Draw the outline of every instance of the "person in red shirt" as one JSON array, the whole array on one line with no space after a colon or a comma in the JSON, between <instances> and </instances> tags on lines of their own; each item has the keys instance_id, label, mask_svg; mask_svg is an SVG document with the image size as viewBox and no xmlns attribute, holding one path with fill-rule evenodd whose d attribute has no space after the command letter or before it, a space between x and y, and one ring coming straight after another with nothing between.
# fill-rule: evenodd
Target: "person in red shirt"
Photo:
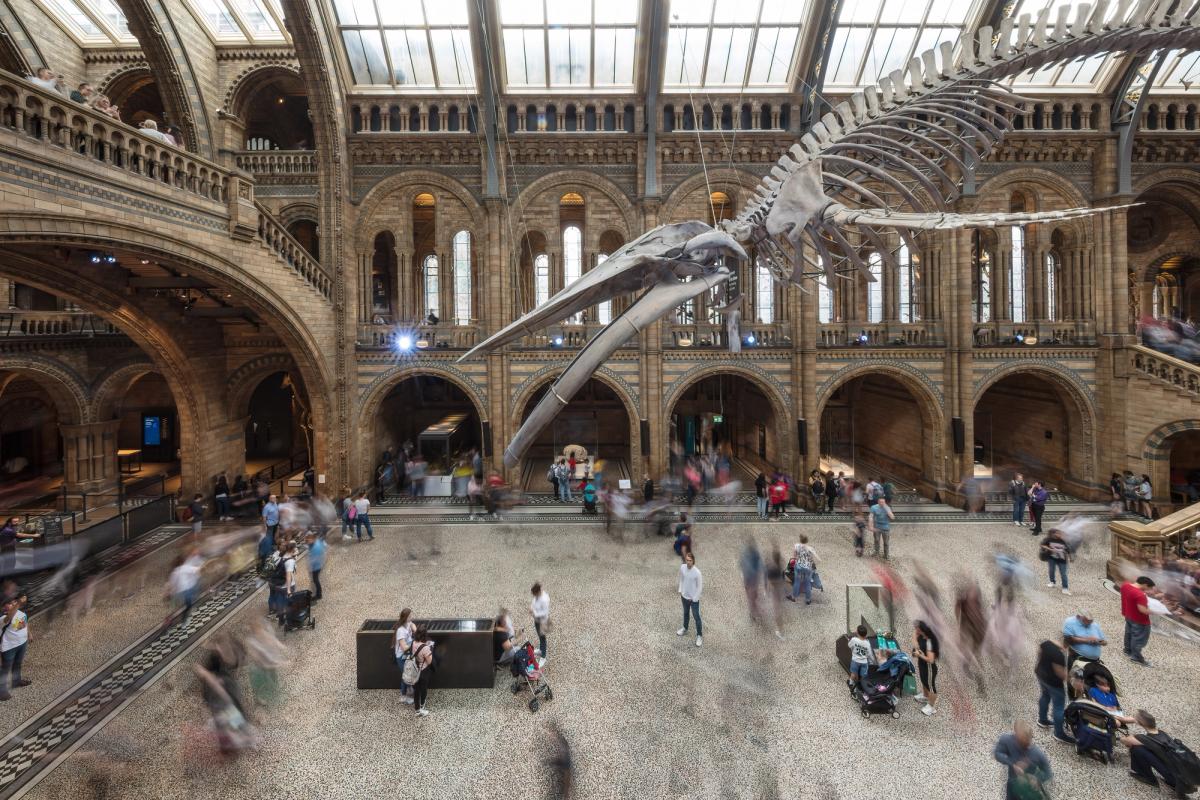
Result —
<instances>
[{"instance_id":1,"label":"person in red shirt","mask_svg":"<svg viewBox=\"0 0 1200 800\"><path fill-rule=\"evenodd\" d=\"M1155 585L1153 580L1142 575L1133 582L1125 582L1120 588L1122 614L1125 619L1124 653L1133 661L1144 666L1150 666L1149 662L1143 657L1142 650L1148 642L1151 630L1147 596L1145 590Z\"/></svg>"},{"instance_id":2,"label":"person in red shirt","mask_svg":"<svg viewBox=\"0 0 1200 800\"><path fill-rule=\"evenodd\" d=\"M786 482L780 477L770 486L770 498L776 519L786 515L785 508L788 498L789 491Z\"/></svg>"}]
</instances>

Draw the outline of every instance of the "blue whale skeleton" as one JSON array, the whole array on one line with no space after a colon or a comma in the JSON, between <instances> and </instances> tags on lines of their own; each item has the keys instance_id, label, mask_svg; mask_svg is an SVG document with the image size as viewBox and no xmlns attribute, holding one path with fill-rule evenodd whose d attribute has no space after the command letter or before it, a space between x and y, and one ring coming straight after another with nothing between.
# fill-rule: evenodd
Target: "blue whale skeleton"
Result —
<instances>
[{"instance_id":1,"label":"blue whale skeleton","mask_svg":"<svg viewBox=\"0 0 1200 800\"><path fill-rule=\"evenodd\" d=\"M777 282L804 287L804 280L823 280L828 286L847 273L860 273L865 281L876 280L859 254L860 245L878 253L884 265L896 269L893 251L878 232L888 228L915 253L918 249L914 237L927 230L1007 226L1078 217L1125 207L1022 213L952 213L947 208L959 197L962 176L985 158L1013 127L1005 113L1022 114L1020 104L1033 103L1000 83L1024 72L1110 52L1138 56L1174 49L1194 49L1200 42L1200 0L1099 0L1094 5L1062 6L1051 20L1051 10L1004 20L996 31L988 27L924 53L827 113L779 160L738 215L715 228L697 220L659 226L634 239L544 303L480 343L461 358L470 359L545 328L617 295L642 293L578 352L521 426L504 452L504 465L511 467L597 369L625 342L681 304L725 283L733 273L727 259L748 260L748 245Z\"/></svg>"}]
</instances>

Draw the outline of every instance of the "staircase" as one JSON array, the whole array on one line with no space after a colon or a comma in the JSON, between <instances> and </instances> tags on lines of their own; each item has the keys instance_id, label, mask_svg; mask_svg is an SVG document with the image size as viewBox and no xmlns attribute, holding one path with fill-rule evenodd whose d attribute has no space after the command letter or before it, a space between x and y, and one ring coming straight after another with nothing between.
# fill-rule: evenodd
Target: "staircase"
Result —
<instances>
[{"instance_id":1,"label":"staircase","mask_svg":"<svg viewBox=\"0 0 1200 800\"><path fill-rule=\"evenodd\" d=\"M1181 396L1200 401L1200 366L1157 351L1143 345L1134 345L1127 348L1129 355L1129 362L1132 372L1160 385L1169 388Z\"/></svg>"}]
</instances>

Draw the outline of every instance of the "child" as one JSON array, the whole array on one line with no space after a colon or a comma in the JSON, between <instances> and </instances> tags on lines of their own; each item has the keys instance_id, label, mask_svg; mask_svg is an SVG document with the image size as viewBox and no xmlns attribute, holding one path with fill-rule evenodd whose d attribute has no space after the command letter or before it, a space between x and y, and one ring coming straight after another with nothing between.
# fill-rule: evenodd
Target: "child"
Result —
<instances>
[{"instance_id":1,"label":"child","mask_svg":"<svg viewBox=\"0 0 1200 800\"><path fill-rule=\"evenodd\" d=\"M857 503L854 505L853 522L855 528L853 537L855 553L857 557L862 557L864 549L864 542L866 523L862 505Z\"/></svg>"},{"instance_id":2,"label":"child","mask_svg":"<svg viewBox=\"0 0 1200 800\"><path fill-rule=\"evenodd\" d=\"M870 666L872 653L871 646L867 638L867 627L861 624L855 629L856 636L852 637L848 642L851 654L850 672L853 681L860 683L866 678Z\"/></svg>"}]
</instances>

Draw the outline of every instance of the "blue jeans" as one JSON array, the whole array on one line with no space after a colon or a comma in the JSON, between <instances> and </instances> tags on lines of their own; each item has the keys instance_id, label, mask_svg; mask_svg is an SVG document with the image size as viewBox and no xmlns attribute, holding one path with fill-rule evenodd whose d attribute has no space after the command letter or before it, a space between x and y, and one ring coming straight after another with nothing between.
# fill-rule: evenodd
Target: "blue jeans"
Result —
<instances>
[{"instance_id":1,"label":"blue jeans","mask_svg":"<svg viewBox=\"0 0 1200 800\"><path fill-rule=\"evenodd\" d=\"M547 651L547 638L543 630L543 621L535 619L535 628L539 642L539 649L541 657L545 658Z\"/></svg>"},{"instance_id":2,"label":"blue jeans","mask_svg":"<svg viewBox=\"0 0 1200 800\"><path fill-rule=\"evenodd\" d=\"M1063 589L1069 589L1067 561L1060 561L1052 558L1047 561L1049 574L1049 582L1053 584L1055 581L1055 576L1056 566L1061 580L1061 585Z\"/></svg>"},{"instance_id":3,"label":"blue jeans","mask_svg":"<svg viewBox=\"0 0 1200 800\"><path fill-rule=\"evenodd\" d=\"M341 520L341 534L345 536L355 523L343 512L340 518Z\"/></svg>"},{"instance_id":4,"label":"blue jeans","mask_svg":"<svg viewBox=\"0 0 1200 800\"><path fill-rule=\"evenodd\" d=\"M687 632L689 624L689 612L694 617L697 636L702 636L702 622L700 612L700 600L692 601L681 596L683 611L683 629Z\"/></svg>"},{"instance_id":5,"label":"blue jeans","mask_svg":"<svg viewBox=\"0 0 1200 800\"><path fill-rule=\"evenodd\" d=\"M1013 500L1013 505L1012 518L1014 522L1023 523L1025 518L1025 513L1027 500L1024 496Z\"/></svg>"},{"instance_id":6,"label":"blue jeans","mask_svg":"<svg viewBox=\"0 0 1200 800\"><path fill-rule=\"evenodd\" d=\"M1052 721L1047 719L1047 711L1051 709L1054 734L1059 737L1067 738L1063 725L1066 700L1066 693L1062 686L1053 686L1043 681L1039 680L1041 691L1038 703L1038 715L1039 721L1044 723Z\"/></svg>"},{"instance_id":7,"label":"blue jeans","mask_svg":"<svg viewBox=\"0 0 1200 800\"><path fill-rule=\"evenodd\" d=\"M867 677L870 668L870 664L866 662L861 663L852 661L850 665L850 671L851 675L856 682L859 682Z\"/></svg>"},{"instance_id":8,"label":"blue jeans","mask_svg":"<svg viewBox=\"0 0 1200 800\"><path fill-rule=\"evenodd\" d=\"M1144 646L1148 643L1151 629L1149 625L1133 622L1127 619L1125 623L1124 646L1124 652L1136 661L1144 660L1142 653Z\"/></svg>"},{"instance_id":9,"label":"blue jeans","mask_svg":"<svg viewBox=\"0 0 1200 800\"><path fill-rule=\"evenodd\" d=\"M573 500L573 496L571 490L569 480L562 480L560 479L558 483L559 497L561 500L569 502Z\"/></svg>"},{"instance_id":10,"label":"blue jeans","mask_svg":"<svg viewBox=\"0 0 1200 800\"><path fill-rule=\"evenodd\" d=\"M21 670L23 660L27 647L27 642L5 651L0 656L0 694L7 694L9 687L9 681L10 673L14 684L22 679Z\"/></svg>"},{"instance_id":11,"label":"blue jeans","mask_svg":"<svg viewBox=\"0 0 1200 800\"><path fill-rule=\"evenodd\" d=\"M361 540L362 536L362 529L365 524L369 538L373 539L373 531L370 519L369 514L360 514L355 518L356 534L358 539Z\"/></svg>"},{"instance_id":12,"label":"blue jeans","mask_svg":"<svg viewBox=\"0 0 1200 800\"><path fill-rule=\"evenodd\" d=\"M812 572L811 568L804 567L797 565L793 582L792 599L798 599L802 586L804 592L806 604L811 603L812 587Z\"/></svg>"},{"instance_id":13,"label":"blue jeans","mask_svg":"<svg viewBox=\"0 0 1200 800\"><path fill-rule=\"evenodd\" d=\"M766 519L768 514L768 499L764 496L756 497L757 503L757 512L760 519Z\"/></svg>"},{"instance_id":14,"label":"blue jeans","mask_svg":"<svg viewBox=\"0 0 1200 800\"><path fill-rule=\"evenodd\" d=\"M228 495L218 495L215 499L219 517L232 516L232 510L230 501Z\"/></svg>"}]
</instances>

